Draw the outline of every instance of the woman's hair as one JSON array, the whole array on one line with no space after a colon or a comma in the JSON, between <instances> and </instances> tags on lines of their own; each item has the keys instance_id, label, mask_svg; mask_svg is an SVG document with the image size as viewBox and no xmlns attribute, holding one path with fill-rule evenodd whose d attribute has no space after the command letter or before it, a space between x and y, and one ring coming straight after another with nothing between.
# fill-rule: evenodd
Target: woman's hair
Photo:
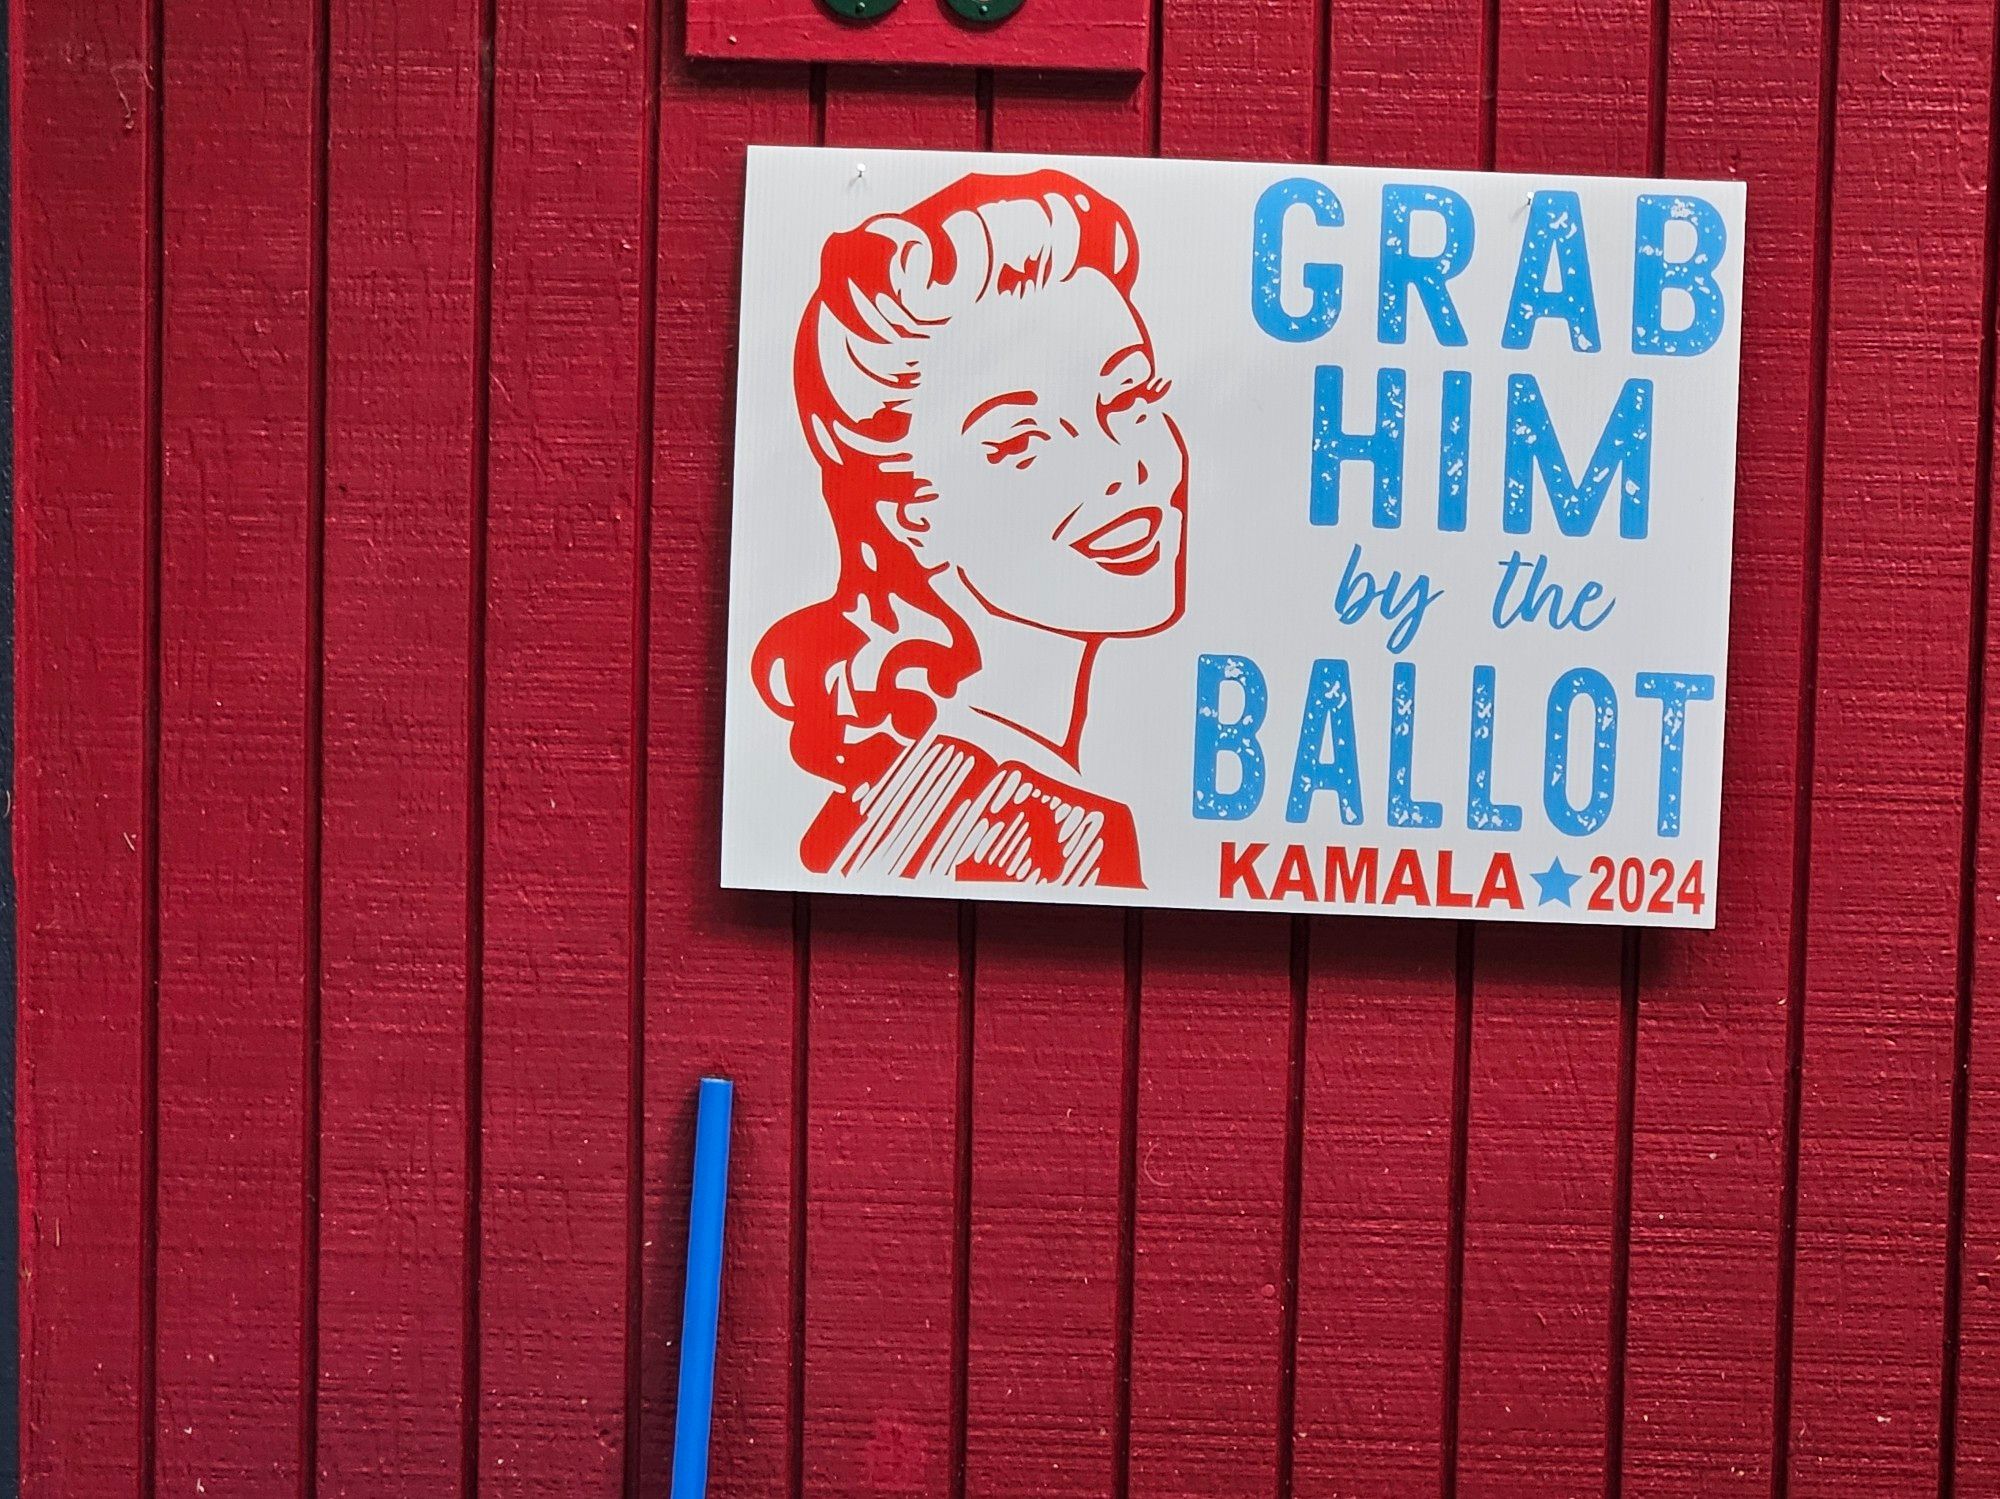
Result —
<instances>
[{"instance_id":1,"label":"woman's hair","mask_svg":"<svg viewBox=\"0 0 2000 1499\"><path fill-rule=\"evenodd\" d=\"M938 698L949 697L981 664L970 629L933 591L929 571L879 517L882 501L903 505L929 497L927 477L913 472L907 446L910 395L923 384L926 341L963 309L991 297L1021 297L1084 271L1097 271L1128 296L1137 270L1136 240L1124 211L1064 172L1044 170L1014 176L970 174L900 214L880 216L827 239L818 286L801 319L792 363L797 404L838 539L839 577L833 596L784 617L765 634L755 653L752 672L767 704L790 723L790 751L800 767L851 790L868 784L933 723Z\"/></svg>"}]
</instances>

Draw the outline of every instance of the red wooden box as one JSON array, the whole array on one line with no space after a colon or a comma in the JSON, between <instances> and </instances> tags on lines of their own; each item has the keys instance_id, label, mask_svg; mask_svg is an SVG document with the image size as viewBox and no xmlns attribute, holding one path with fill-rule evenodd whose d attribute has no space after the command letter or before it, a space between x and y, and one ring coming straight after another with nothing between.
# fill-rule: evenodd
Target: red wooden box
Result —
<instances>
[{"instance_id":1,"label":"red wooden box","mask_svg":"<svg viewBox=\"0 0 2000 1499\"><path fill-rule=\"evenodd\" d=\"M892 0L892 8L868 20L852 20L837 14L822 0L688 0L687 51L693 57L844 63L952 65L985 68L1138 73L1146 66L1151 0L1025 0L1006 18L982 23L961 18L945 0Z\"/></svg>"}]
</instances>

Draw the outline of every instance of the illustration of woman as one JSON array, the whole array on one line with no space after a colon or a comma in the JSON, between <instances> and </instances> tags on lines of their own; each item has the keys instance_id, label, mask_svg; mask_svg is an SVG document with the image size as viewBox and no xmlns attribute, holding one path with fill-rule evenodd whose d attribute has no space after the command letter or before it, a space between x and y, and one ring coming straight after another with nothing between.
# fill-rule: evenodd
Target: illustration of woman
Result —
<instances>
[{"instance_id":1,"label":"illustration of woman","mask_svg":"<svg viewBox=\"0 0 2000 1499\"><path fill-rule=\"evenodd\" d=\"M832 596L781 619L761 640L752 667L765 702L788 721L794 761L837 787L803 838L802 859L815 872L946 875L959 880L1143 887L1136 831L1128 808L1081 785L1078 762L1093 663L1105 640L1153 635L1176 621L1183 606L1187 451L1164 403L1150 338L1130 299L1139 248L1125 211L1068 174L1047 170L1017 175L969 175L901 213L876 217L825 242L819 284L802 317L794 355L795 395L839 542L839 581Z\"/></svg>"}]
</instances>

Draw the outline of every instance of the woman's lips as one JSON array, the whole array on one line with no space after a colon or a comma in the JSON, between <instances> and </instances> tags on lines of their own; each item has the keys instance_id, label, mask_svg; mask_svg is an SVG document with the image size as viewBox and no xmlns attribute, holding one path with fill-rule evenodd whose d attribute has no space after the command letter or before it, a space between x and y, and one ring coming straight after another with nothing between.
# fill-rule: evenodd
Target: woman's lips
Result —
<instances>
[{"instance_id":1,"label":"woman's lips","mask_svg":"<svg viewBox=\"0 0 2000 1499\"><path fill-rule=\"evenodd\" d=\"M1127 511L1070 544L1074 550L1111 572L1123 575L1137 574L1151 567L1159 555L1158 537L1164 517L1158 507L1146 506Z\"/></svg>"}]
</instances>

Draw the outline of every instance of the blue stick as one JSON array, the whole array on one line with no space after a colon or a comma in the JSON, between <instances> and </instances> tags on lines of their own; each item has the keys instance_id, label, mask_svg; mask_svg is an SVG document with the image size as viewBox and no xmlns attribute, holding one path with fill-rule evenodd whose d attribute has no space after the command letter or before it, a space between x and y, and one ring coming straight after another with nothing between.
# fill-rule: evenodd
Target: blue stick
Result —
<instances>
[{"instance_id":1,"label":"blue stick","mask_svg":"<svg viewBox=\"0 0 2000 1499\"><path fill-rule=\"evenodd\" d=\"M704 1499L707 1479L714 1381L733 1086L727 1079L705 1078L700 1081L695 1144L671 1499Z\"/></svg>"}]
</instances>

